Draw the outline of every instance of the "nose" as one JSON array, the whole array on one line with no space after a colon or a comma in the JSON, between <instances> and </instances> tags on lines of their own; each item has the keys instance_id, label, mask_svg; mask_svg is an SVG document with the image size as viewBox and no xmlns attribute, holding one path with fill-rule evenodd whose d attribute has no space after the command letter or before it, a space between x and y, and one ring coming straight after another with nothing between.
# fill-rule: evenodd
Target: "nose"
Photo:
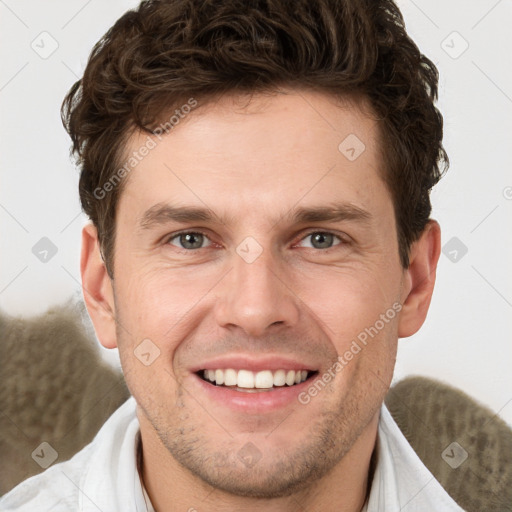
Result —
<instances>
[{"instance_id":1,"label":"nose","mask_svg":"<svg viewBox=\"0 0 512 512\"><path fill-rule=\"evenodd\" d=\"M233 256L233 267L221 284L216 305L216 319L219 326L230 329L237 327L243 329L248 336L258 337L263 335L271 328L296 325L299 318L298 298L294 293L286 277L288 273L283 271L282 266L268 250L264 250L262 254L254 261L250 263L246 261L235 252Z\"/></svg>"}]
</instances>

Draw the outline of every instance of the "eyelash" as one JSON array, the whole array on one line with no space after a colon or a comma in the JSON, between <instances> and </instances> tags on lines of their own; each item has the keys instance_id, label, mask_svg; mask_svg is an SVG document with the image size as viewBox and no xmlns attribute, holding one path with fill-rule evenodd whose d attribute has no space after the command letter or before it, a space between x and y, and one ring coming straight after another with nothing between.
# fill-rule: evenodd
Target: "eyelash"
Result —
<instances>
[{"instance_id":1,"label":"eyelash","mask_svg":"<svg viewBox=\"0 0 512 512\"><path fill-rule=\"evenodd\" d=\"M318 251L324 252L328 252L334 249L340 245L347 245L350 243L346 236L343 237L331 231L326 231L316 229L318 230L312 230L303 235L299 240L299 242L314 234L327 234L331 235L339 240L339 243L325 249L316 249ZM165 244L170 244L170 242L181 235L190 234L200 234L207 238L212 243L214 243L210 238L207 233L200 230L190 230L186 231L181 231L173 234L166 238ZM174 246L177 250L189 253L203 249L207 249L209 247L204 247L197 249L187 249ZM310 247L309 249L315 249L314 247Z\"/></svg>"}]
</instances>

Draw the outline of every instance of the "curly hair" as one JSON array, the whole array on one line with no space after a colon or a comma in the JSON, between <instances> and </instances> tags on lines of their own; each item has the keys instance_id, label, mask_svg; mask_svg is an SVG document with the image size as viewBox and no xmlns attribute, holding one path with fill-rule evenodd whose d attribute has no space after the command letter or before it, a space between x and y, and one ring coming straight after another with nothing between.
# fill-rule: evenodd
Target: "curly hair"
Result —
<instances>
[{"instance_id":1,"label":"curly hair","mask_svg":"<svg viewBox=\"0 0 512 512\"><path fill-rule=\"evenodd\" d=\"M100 197L94 192L110 181L119 166L127 138L135 129L153 133L164 112L170 112L191 97L206 101L221 94L271 92L281 86L302 87L338 96L355 95L368 99L380 127L384 179L393 199L401 265L408 268L410 247L423 231L431 213L430 192L448 166L448 158L442 145L443 119L434 104L437 99L438 72L433 63L422 54L406 32L403 18L397 6L390 0L145 0L135 9L127 12L116 22L93 48L82 79L75 83L64 100L61 112L63 123L72 140L72 147L81 171L79 189L82 208L97 228L101 250L109 275L113 278L113 255L115 236L116 207L126 179Z\"/></svg>"}]
</instances>

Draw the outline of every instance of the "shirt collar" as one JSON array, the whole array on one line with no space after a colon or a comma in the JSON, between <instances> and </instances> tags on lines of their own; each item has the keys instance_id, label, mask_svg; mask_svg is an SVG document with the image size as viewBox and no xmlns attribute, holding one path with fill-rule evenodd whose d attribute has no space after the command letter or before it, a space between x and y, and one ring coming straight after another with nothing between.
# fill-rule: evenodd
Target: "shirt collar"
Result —
<instances>
[{"instance_id":1,"label":"shirt collar","mask_svg":"<svg viewBox=\"0 0 512 512\"><path fill-rule=\"evenodd\" d=\"M99 444L93 454L88 468L81 480L79 502L79 510L85 512L96 512L100 510L133 510L137 512L147 512L146 505L136 463L137 449L137 441L140 435L139 423L136 413L136 400L131 396L114 414L108 421L109 425L105 424L95 441ZM94 503L88 496L94 496ZM149 511L153 509L148 507Z\"/></svg>"},{"instance_id":2,"label":"shirt collar","mask_svg":"<svg viewBox=\"0 0 512 512\"><path fill-rule=\"evenodd\" d=\"M377 462L366 507L363 512L378 512L384 510L399 510L405 512L432 510L443 510L443 512L463 512L462 508L453 500L422 462L409 443L390 414L386 406L382 403L376 444L377 456Z\"/></svg>"}]
</instances>

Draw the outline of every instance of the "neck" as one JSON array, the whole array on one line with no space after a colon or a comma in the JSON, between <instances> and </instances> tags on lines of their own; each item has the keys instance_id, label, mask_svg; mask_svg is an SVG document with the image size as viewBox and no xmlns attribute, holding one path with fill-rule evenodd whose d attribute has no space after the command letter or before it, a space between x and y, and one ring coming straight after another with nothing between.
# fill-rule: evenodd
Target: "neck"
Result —
<instances>
[{"instance_id":1,"label":"neck","mask_svg":"<svg viewBox=\"0 0 512 512\"><path fill-rule=\"evenodd\" d=\"M233 495L211 486L178 464L159 439L149 428L143 428L149 426L140 415L141 425L140 463L139 472L143 484L156 511L203 510L214 512L224 512L238 510L249 512L259 511L263 508L269 512L296 512L297 508L314 512L360 512L368 498L376 460L376 444L379 414L378 412L365 428L350 450L330 472L314 483L291 495L272 499L251 498Z\"/></svg>"}]
</instances>

